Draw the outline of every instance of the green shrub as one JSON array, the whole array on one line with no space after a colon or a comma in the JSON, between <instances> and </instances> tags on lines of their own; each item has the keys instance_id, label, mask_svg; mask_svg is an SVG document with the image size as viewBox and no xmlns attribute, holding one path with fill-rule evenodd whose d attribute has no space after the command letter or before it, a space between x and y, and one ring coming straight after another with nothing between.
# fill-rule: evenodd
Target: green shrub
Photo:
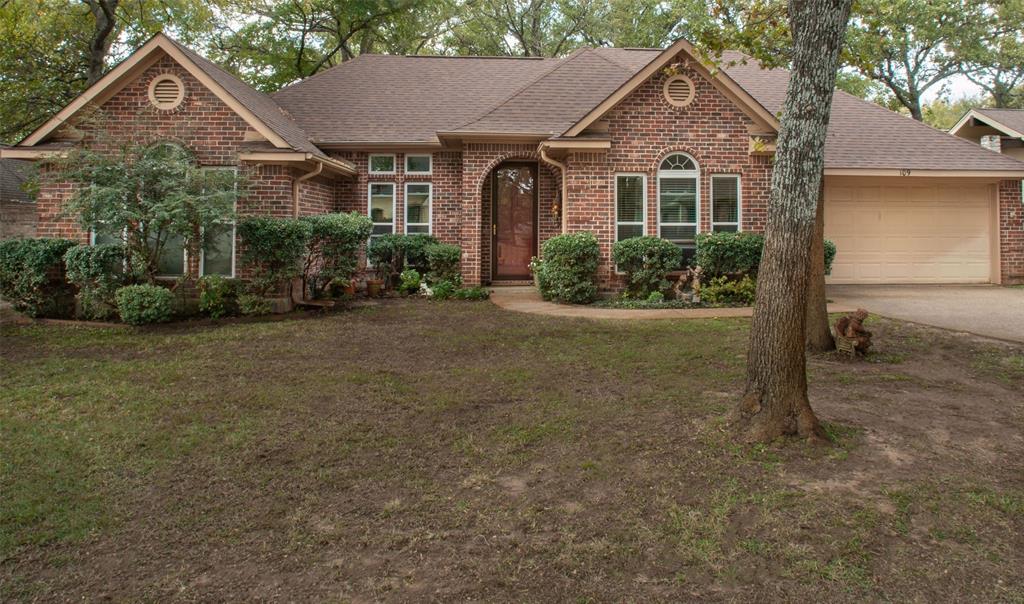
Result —
<instances>
[{"instance_id":1,"label":"green shrub","mask_svg":"<svg viewBox=\"0 0 1024 604\"><path fill-rule=\"evenodd\" d=\"M595 279L600 257L600 252L597 239L591 232L558 235L547 240L542 247L543 262L541 267L540 280L541 295L546 299L564 303L585 304L596 298L597 289Z\"/></svg>"},{"instance_id":2,"label":"green shrub","mask_svg":"<svg viewBox=\"0 0 1024 604\"><path fill-rule=\"evenodd\" d=\"M117 307L122 320L127 323L134 325L142 325L169 321L172 314L172 292L166 288L154 285L145 284L141 285L131 285L120 288L116 292Z\"/></svg>"},{"instance_id":3,"label":"green shrub","mask_svg":"<svg viewBox=\"0 0 1024 604\"><path fill-rule=\"evenodd\" d=\"M0 243L0 295L18 311L33 317L48 316L69 316L71 290L62 278L63 258L66 252L77 244L71 241L62 239L15 239Z\"/></svg>"},{"instance_id":4,"label":"green shrub","mask_svg":"<svg viewBox=\"0 0 1024 604\"><path fill-rule=\"evenodd\" d=\"M826 239L824 241L825 263L825 275L831 275L832 266L837 250L835 243Z\"/></svg>"},{"instance_id":5,"label":"green shrub","mask_svg":"<svg viewBox=\"0 0 1024 604\"><path fill-rule=\"evenodd\" d=\"M678 246L664 239L648 236L630 238L616 242L612 249L612 258L618 270L626 273L627 287L626 292L630 297L644 298L655 292L660 292L668 288L670 284L666 277L668 273L678 268L682 260L682 253Z\"/></svg>"},{"instance_id":6,"label":"green shrub","mask_svg":"<svg viewBox=\"0 0 1024 604\"><path fill-rule=\"evenodd\" d=\"M740 280L730 280L726 275L714 278L700 289L701 300L706 303L714 305L736 305L749 306L754 303L756 292L756 282L749 275L744 275Z\"/></svg>"},{"instance_id":7,"label":"green shrub","mask_svg":"<svg viewBox=\"0 0 1024 604\"><path fill-rule=\"evenodd\" d=\"M87 319L98 320L108 319L116 315L116 291L128 282L125 266L127 253L125 246L118 244L102 244L89 246L73 246L64 253L67 280L78 287L78 298L82 316Z\"/></svg>"},{"instance_id":8,"label":"green shrub","mask_svg":"<svg viewBox=\"0 0 1024 604\"><path fill-rule=\"evenodd\" d=\"M372 232L372 222L370 218L357 212L325 214L305 217L298 219L308 227L308 238L303 266L303 283L310 288L310 295L314 298L321 297L331 282L337 279L345 283L352 278L358 268L359 250Z\"/></svg>"},{"instance_id":9,"label":"green shrub","mask_svg":"<svg viewBox=\"0 0 1024 604\"><path fill-rule=\"evenodd\" d=\"M489 298L489 292L486 288L480 287L469 287L458 289L454 292L454 298L461 300L472 300L474 301L485 300Z\"/></svg>"},{"instance_id":10,"label":"green shrub","mask_svg":"<svg viewBox=\"0 0 1024 604\"><path fill-rule=\"evenodd\" d=\"M399 290L404 293L409 294L415 294L419 289L422 281L420 273L416 270L411 268L403 271L400 276L400 283Z\"/></svg>"},{"instance_id":11,"label":"green shrub","mask_svg":"<svg viewBox=\"0 0 1024 604\"><path fill-rule=\"evenodd\" d=\"M198 282L199 295L199 311L215 319L239 313L238 298L242 288L242 282L238 280L215 275L201 277Z\"/></svg>"},{"instance_id":12,"label":"green shrub","mask_svg":"<svg viewBox=\"0 0 1024 604\"><path fill-rule=\"evenodd\" d=\"M238 295L238 305L240 313L247 316L255 316L268 314L272 311L272 307L270 301L264 297L254 294L246 293Z\"/></svg>"},{"instance_id":13,"label":"green shrub","mask_svg":"<svg viewBox=\"0 0 1024 604\"><path fill-rule=\"evenodd\" d=\"M456 283L449 281L440 281L431 286L431 298L437 300L447 300L454 296L458 286Z\"/></svg>"},{"instance_id":14,"label":"green shrub","mask_svg":"<svg viewBox=\"0 0 1024 604\"><path fill-rule=\"evenodd\" d=\"M368 259L376 267L387 266L391 268L391 274L399 274L406 268L413 268L423 276L430 269L426 250L429 246L440 243L435 237L424 234L389 234L376 237L372 240L367 252Z\"/></svg>"},{"instance_id":15,"label":"green shrub","mask_svg":"<svg viewBox=\"0 0 1024 604\"><path fill-rule=\"evenodd\" d=\"M665 301L665 295L660 291L653 291L645 300L650 303L655 304L661 303Z\"/></svg>"},{"instance_id":16,"label":"green shrub","mask_svg":"<svg viewBox=\"0 0 1024 604\"><path fill-rule=\"evenodd\" d=\"M711 277L726 276L756 275L763 250L764 238L762 234L746 232L699 233L696 238L696 251L693 264L701 267L706 275Z\"/></svg>"},{"instance_id":17,"label":"green shrub","mask_svg":"<svg viewBox=\"0 0 1024 604\"><path fill-rule=\"evenodd\" d=\"M461 275L460 266L462 250L458 245L438 243L425 246L425 252L429 269L427 276L427 282L431 284L448 281L458 286L461 282Z\"/></svg>"},{"instance_id":18,"label":"green shrub","mask_svg":"<svg viewBox=\"0 0 1024 604\"><path fill-rule=\"evenodd\" d=\"M756 277L763 252L764 238L763 234L744 232L699 233L696 238L697 246L694 264L701 267L707 275L712 277L723 276L737 277L743 275L750 275ZM833 241L824 240L825 274L830 274L832 263L836 254L836 247Z\"/></svg>"},{"instance_id":19,"label":"green shrub","mask_svg":"<svg viewBox=\"0 0 1024 604\"><path fill-rule=\"evenodd\" d=\"M241 258L243 263L253 269L252 285L253 293L261 297L272 291L280 289L288 280L301 275L301 266L311 234L308 223L298 219L285 219L260 216L247 218L238 222L238 232L242 242Z\"/></svg>"}]
</instances>

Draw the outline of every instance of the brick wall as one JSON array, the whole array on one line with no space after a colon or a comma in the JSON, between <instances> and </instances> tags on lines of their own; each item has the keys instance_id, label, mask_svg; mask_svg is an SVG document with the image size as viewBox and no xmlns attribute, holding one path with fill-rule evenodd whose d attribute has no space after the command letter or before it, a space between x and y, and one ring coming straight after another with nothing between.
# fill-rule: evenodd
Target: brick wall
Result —
<instances>
[{"instance_id":1,"label":"brick wall","mask_svg":"<svg viewBox=\"0 0 1024 604\"><path fill-rule=\"evenodd\" d=\"M999 183L998 192L999 236L1001 283L1005 285L1024 284L1024 204L1022 204L1022 182L1018 180L1004 180Z\"/></svg>"},{"instance_id":2,"label":"brick wall","mask_svg":"<svg viewBox=\"0 0 1024 604\"><path fill-rule=\"evenodd\" d=\"M629 95L606 116L612 143L608 153L576 153L569 156L568 227L570 231L594 231L601 245L602 263L599 273L600 286L607 288L621 288L621 282L612 270L610 258L614 235L614 179L617 172L642 173L647 176L647 235L657 235L657 174L660 161L673 152L683 152L693 157L699 167L699 232L710 231L710 206L709 199L711 176L720 174L739 175L741 180L742 230L762 231L765 227L771 166L767 158L750 155L748 126L753 122L708 81L695 71L684 68L682 72L695 83L695 97L691 104L683 108L673 107L664 99L662 88L665 76L659 73Z\"/></svg>"}]
</instances>

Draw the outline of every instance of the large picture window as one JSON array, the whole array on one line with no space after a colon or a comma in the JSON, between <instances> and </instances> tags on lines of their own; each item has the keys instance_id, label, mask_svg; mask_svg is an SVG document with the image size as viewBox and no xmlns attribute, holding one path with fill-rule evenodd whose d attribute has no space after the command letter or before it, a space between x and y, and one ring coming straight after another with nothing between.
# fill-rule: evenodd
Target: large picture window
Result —
<instances>
[{"instance_id":1,"label":"large picture window","mask_svg":"<svg viewBox=\"0 0 1024 604\"><path fill-rule=\"evenodd\" d=\"M405 233L410 234L431 234L431 202L432 192L430 183L406 183L405 188Z\"/></svg>"},{"instance_id":2,"label":"large picture window","mask_svg":"<svg viewBox=\"0 0 1024 604\"><path fill-rule=\"evenodd\" d=\"M617 174L615 186L616 208L616 227L615 240L619 241L634 237L643 236L645 232L647 189L647 180L645 175L639 174Z\"/></svg>"},{"instance_id":3,"label":"large picture window","mask_svg":"<svg viewBox=\"0 0 1024 604\"><path fill-rule=\"evenodd\" d=\"M695 239L698 228L699 204L699 170L695 161L689 155L678 153L666 157L659 166L658 177L658 220L659 236L678 245L683 251L683 265L691 259L695 251Z\"/></svg>"},{"instance_id":4,"label":"large picture window","mask_svg":"<svg viewBox=\"0 0 1024 604\"><path fill-rule=\"evenodd\" d=\"M736 232L740 230L741 202L740 193L741 189L739 176L730 175L724 176L713 176L711 180L711 210L712 232Z\"/></svg>"},{"instance_id":5,"label":"large picture window","mask_svg":"<svg viewBox=\"0 0 1024 604\"><path fill-rule=\"evenodd\" d=\"M369 183L369 196L368 209L373 224L371 240L381 235L394 233L395 185L391 183Z\"/></svg>"}]
</instances>

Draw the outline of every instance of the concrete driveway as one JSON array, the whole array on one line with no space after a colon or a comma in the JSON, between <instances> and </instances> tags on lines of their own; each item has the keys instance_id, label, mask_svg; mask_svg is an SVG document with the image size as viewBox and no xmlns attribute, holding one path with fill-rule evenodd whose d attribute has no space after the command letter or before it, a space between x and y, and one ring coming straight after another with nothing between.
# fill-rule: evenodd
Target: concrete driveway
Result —
<instances>
[{"instance_id":1,"label":"concrete driveway","mask_svg":"<svg viewBox=\"0 0 1024 604\"><path fill-rule=\"evenodd\" d=\"M858 306L879 315L943 328L1024 343L1024 288L1011 288L987 285L829 285L827 289L828 298L838 305Z\"/></svg>"}]
</instances>

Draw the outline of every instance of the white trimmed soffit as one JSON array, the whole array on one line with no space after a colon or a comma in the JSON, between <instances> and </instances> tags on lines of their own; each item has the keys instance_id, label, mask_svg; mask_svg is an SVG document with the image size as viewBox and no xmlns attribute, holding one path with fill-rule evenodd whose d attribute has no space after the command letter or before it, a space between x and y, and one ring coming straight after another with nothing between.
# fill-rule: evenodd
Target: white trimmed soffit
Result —
<instances>
[{"instance_id":1,"label":"white trimmed soffit","mask_svg":"<svg viewBox=\"0 0 1024 604\"><path fill-rule=\"evenodd\" d=\"M995 119L980 112L974 109L970 109L948 132L954 135L972 118L980 120L997 130L1001 130L1004 134L1024 140L1024 133L1009 127Z\"/></svg>"},{"instance_id":2,"label":"white trimmed soffit","mask_svg":"<svg viewBox=\"0 0 1024 604\"><path fill-rule=\"evenodd\" d=\"M21 142L17 146L32 146L41 142L69 119L91 103L101 104L122 89L127 83L157 62L162 56L157 50L161 51L177 62L277 148L292 149L288 143L219 84L207 75L168 38L163 33L159 33L114 68Z\"/></svg>"}]
</instances>

